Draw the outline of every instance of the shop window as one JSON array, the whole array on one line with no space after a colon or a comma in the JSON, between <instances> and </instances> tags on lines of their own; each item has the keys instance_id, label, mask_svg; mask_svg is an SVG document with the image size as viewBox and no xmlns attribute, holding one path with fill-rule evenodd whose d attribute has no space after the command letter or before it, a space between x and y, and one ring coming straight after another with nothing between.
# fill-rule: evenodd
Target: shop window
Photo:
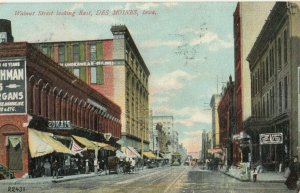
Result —
<instances>
[{"instance_id":1,"label":"shop window","mask_svg":"<svg viewBox=\"0 0 300 193\"><path fill-rule=\"evenodd\" d=\"M8 158L9 163L8 165L10 170L22 170L23 168L22 151L22 136L20 135L10 135L12 136L7 136L7 140Z\"/></svg>"}]
</instances>

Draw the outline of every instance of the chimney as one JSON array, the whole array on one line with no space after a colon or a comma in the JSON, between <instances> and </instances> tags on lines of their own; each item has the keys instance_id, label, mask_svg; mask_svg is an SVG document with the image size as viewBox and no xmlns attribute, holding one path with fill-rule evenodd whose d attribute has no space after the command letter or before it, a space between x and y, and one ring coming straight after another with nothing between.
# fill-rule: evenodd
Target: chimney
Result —
<instances>
[{"instance_id":1,"label":"chimney","mask_svg":"<svg viewBox=\"0 0 300 193\"><path fill-rule=\"evenodd\" d=\"M0 43L7 42L13 42L14 40L13 35L12 37L11 22L12 21L4 19L0 19Z\"/></svg>"}]
</instances>

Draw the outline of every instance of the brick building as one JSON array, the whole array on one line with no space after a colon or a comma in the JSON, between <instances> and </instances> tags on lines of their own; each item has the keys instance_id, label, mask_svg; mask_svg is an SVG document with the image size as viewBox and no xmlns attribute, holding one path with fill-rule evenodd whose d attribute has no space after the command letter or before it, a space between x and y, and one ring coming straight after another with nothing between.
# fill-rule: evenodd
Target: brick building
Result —
<instances>
[{"instance_id":1,"label":"brick building","mask_svg":"<svg viewBox=\"0 0 300 193\"><path fill-rule=\"evenodd\" d=\"M65 137L76 135L92 141L108 143L116 147L116 141L120 139L121 135L121 108L107 98L97 92L64 68L58 65L52 60L43 54L31 44L23 43L0 43L0 135L0 163L15 173L16 177L20 177L30 172L32 160L32 154L29 150L31 136L29 134L30 129L35 129L37 133L41 132L45 132ZM112 136L108 142L104 138L103 133L112 133ZM44 147L39 147L42 152Z\"/></svg>"},{"instance_id":2,"label":"brick building","mask_svg":"<svg viewBox=\"0 0 300 193\"><path fill-rule=\"evenodd\" d=\"M235 112L235 86L233 80L232 82L232 77L230 76L228 81L226 87L224 87L222 92L221 94L220 101L218 107L219 122L220 138L220 147L226 155L226 160L228 165L235 164L234 162L233 164L233 157L240 156L238 155L233 155L233 128L235 128L236 121Z\"/></svg>"},{"instance_id":3,"label":"brick building","mask_svg":"<svg viewBox=\"0 0 300 193\"><path fill-rule=\"evenodd\" d=\"M111 29L114 39L75 41L46 42L35 44L42 52L50 57L56 62L67 69L100 93L106 96L120 106L122 110L121 120L122 126L122 136L123 146L131 146L137 149L141 149L141 141L143 141L144 147L147 151L149 148L149 101L148 82L150 73L137 47L126 26L122 25L118 26L113 26Z\"/></svg>"}]
</instances>

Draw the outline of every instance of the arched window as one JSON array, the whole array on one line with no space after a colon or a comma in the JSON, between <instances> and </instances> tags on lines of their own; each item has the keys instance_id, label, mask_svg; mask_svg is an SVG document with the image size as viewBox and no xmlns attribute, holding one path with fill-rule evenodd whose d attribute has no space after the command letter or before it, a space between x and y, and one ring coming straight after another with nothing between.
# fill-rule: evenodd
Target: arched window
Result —
<instances>
[{"instance_id":1,"label":"arched window","mask_svg":"<svg viewBox=\"0 0 300 193\"><path fill-rule=\"evenodd\" d=\"M68 106L67 108L68 98L68 93L65 93L63 96L61 102L62 100L61 105L61 120L67 120L67 114L68 108L67 110Z\"/></svg>"},{"instance_id":2,"label":"arched window","mask_svg":"<svg viewBox=\"0 0 300 193\"><path fill-rule=\"evenodd\" d=\"M28 85L27 88L27 112L30 114L34 113L33 112L33 91L35 80L34 75L33 75L29 77L27 85Z\"/></svg>"},{"instance_id":3,"label":"arched window","mask_svg":"<svg viewBox=\"0 0 300 193\"><path fill-rule=\"evenodd\" d=\"M72 122L74 125L78 125L77 121L78 119L77 120L78 110L78 98L77 98L73 101L72 106Z\"/></svg>"},{"instance_id":4,"label":"arched window","mask_svg":"<svg viewBox=\"0 0 300 193\"><path fill-rule=\"evenodd\" d=\"M63 94L63 92L61 89L56 96L55 101L55 109L56 107L55 115L55 119L57 120L61 120L61 115L62 111L61 113L62 109L61 106Z\"/></svg>"},{"instance_id":5,"label":"arched window","mask_svg":"<svg viewBox=\"0 0 300 193\"><path fill-rule=\"evenodd\" d=\"M43 116L48 118L49 116L49 111L48 104L49 106L48 96L50 91L50 87L48 83L47 83L43 86L42 90L41 101L41 106L42 116Z\"/></svg>"}]
</instances>

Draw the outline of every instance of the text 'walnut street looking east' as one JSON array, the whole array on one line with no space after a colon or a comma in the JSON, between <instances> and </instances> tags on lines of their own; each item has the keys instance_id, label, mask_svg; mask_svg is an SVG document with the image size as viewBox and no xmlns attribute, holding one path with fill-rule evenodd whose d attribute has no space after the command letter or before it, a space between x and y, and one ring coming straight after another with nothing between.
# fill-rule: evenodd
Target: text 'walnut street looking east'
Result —
<instances>
[{"instance_id":1,"label":"text 'walnut street looking east'","mask_svg":"<svg viewBox=\"0 0 300 193\"><path fill-rule=\"evenodd\" d=\"M111 15L130 16L149 15L157 15L157 12L154 10L148 10L128 9L118 9L110 10L106 9L90 10L85 10L83 9L78 11L66 10L39 10L30 12L21 10L17 11L15 11L14 15L17 16L73 16L71 17L78 16L100 16Z\"/></svg>"}]
</instances>

